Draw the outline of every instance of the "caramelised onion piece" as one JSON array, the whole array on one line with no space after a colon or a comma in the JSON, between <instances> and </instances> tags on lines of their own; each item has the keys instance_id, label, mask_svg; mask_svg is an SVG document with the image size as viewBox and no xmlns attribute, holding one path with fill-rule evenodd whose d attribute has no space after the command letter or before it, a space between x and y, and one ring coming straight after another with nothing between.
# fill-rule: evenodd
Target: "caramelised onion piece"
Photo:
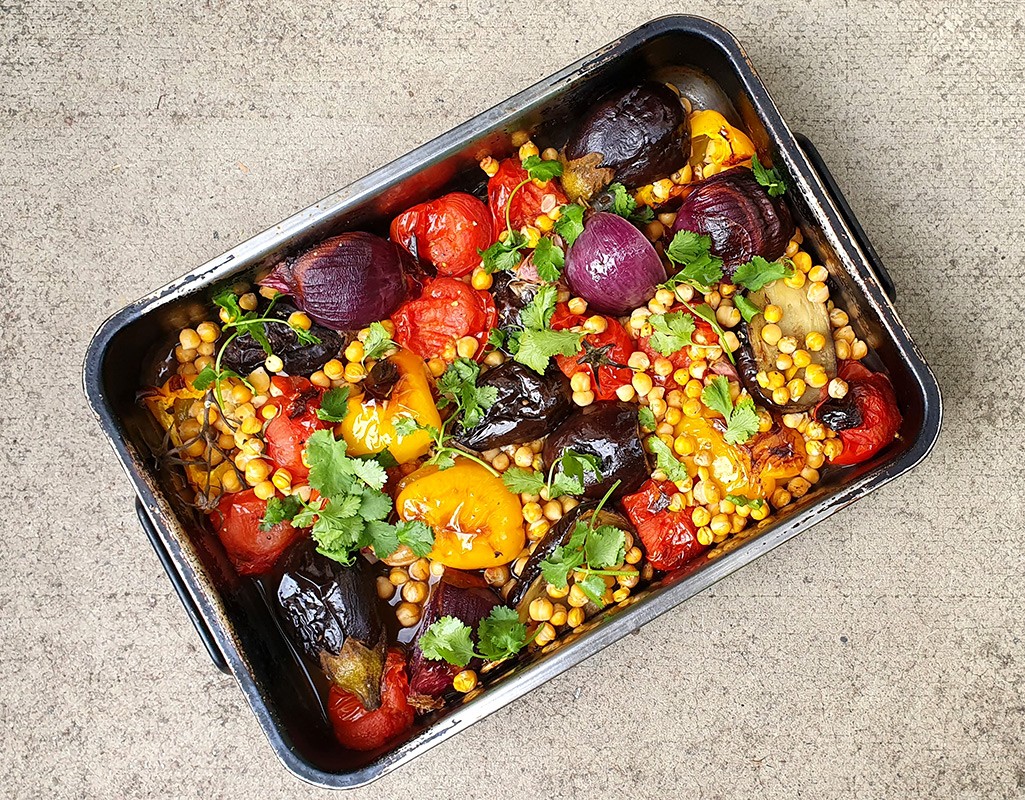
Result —
<instances>
[{"instance_id":1,"label":"caramelised onion piece","mask_svg":"<svg viewBox=\"0 0 1025 800\"><path fill-rule=\"evenodd\" d=\"M569 250L565 274L573 293L586 300L593 310L616 315L627 314L653 297L658 284L666 281L666 273L660 257L648 239L632 223L613 213L601 212L593 214L587 219L584 229Z\"/></svg>"},{"instance_id":2,"label":"caramelised onion piece","mask_svg":"<svg viewBox=\"0 0 1025 800\"><path fill-rule=\"evenodd\" d=\"M789 210L781 199L771 197L758 182L751 171L745 168L735 168L714 175L700 182L682 203L673 226L673 233L685 230L710 236L711 242L710 253L722 259L726 277L731 277L737 267L758 255L772 262L783 255L794 228Z\"/></svg>"},{"instance_id":3,"label":"caramelised onion piece","mask_svg":"<svg viewBox=\"0 0 1025 800\"><path fill-rule=\"evenodd\" d=\"M367 232L349 232L326 240L297 257L280 262L260 284L292 296L296 305L316 322L333 330L348 330L360 328L387 317L417 288L419 281L417 264L406 251L393 243Z\"/></svg>"}]
</instances>

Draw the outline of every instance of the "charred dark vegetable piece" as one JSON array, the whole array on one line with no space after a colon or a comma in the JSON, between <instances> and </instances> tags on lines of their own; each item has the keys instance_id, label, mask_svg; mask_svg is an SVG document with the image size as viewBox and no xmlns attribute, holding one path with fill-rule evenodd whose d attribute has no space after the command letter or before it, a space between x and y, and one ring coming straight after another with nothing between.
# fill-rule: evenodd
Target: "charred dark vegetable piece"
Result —
<instances>
[{"instance_id":1,"label":"charred dark vegetable piece","mask_svg":"<svg viewBox=\"0 0 1025 800\"><path fill-rule=\"evenodd\" d=\"M307 655L318 662L331 682L358 697L368 710L379 708L381 681L387 646L387 633L378 612L378 602L370 567L364 559L357 557L353 565L347 566L321 556L311 541L303 541L287 554L277 591L280 614L293 639Z\"/></svg>"},{"instance_id":2,"label":"charred dark vegetable piece","mask_svg":"<svg viewBox=\"0 0 1025 800\"><path fill-rule=\"evenodd\" d=\"M677 94L665 84L650 81L613 94L592 108L576 132L567 143L561 155L564 167L562 184L571 201L580 198L588 200L611 182L616 181L628 186L640 186L669 175L686 165L689 152L689 125L686 113Z\"/></svg>"},{"instance_id":3,"label":"charred dark vegetable piece","mask_svg":"<svg viewBox=\"0 0 1025 800\"><path fill-rule=\"evenodd\" d=\"M793 337L802 349L809 333L813 331L820 333L825 343L821 350L809 353L813 362L821 365L830 379L836 375L837 366L828 313L825 303L814 303L808 300L806 290L792 288L782 280L778 280L748 295L748 299L760 308L765 308L769 303L778 306L784 311L781 320L777 323L784 337ZM745 386L753 397L788 413L808 410L826 397L826 387L817 389L809 385L802 396L781 406L776 405L772 398L772 391L761 387L756 378L758 371L770 372L776 370L776 360L781 351L763 340L761 333L766 323L763 315L759 314L738 333L743 345L737 353L737 365Z\"/></svg>"},{"instance_id":4,"label":"charred dark vegetable piece","mask_svg":"<svg viewBox=\"0 0 1025 800\"><path fill-rule=\"evenodd\" d=\"M571 415L547 438L543 451L544 465L546 472L567 449L597 457L602 481L596 481L592 472L585 472L585 497L600 499L618 479L621 483L612 497L617 498L635 491L650 475L647 457L639 436L637 409L636 404L613 401L593 403Z\"/></svg>"},{"instance_id":5,"label":"charred dark vegetable piece","mask_svg":"<svg viewBox=\"0 0 1025 800\"><path fill-rule=\"evenodd\" d=\"M482 451L514 443L531 441L546 435L560 423L572 409L572 393L566 376L553 364L543 376L517 362L508 361L484 374L478 381L478 386L494 386L498 391L497 401L486 410L480 423L472 429L458 433L455 438L458 443L473 450Z\"/></svg>"},{"instance_id":6,"label":"charred dark vegetable piece","mask_svg":"<svg viewBox=\"0 0 1025 800\"><path fill-rule=\"evenodd\" d=\"M499 272L494 275L491 291L498 315L498 327L506 329L520 326L520 312L536 295L539 285L516 277L508 272Z\"/></svg>"},{"instance_id":7,"label":"charred dark vegetable piece","mask_svg":"<svg viewBox=\"0 0 1025 800\"><path fill-rule=\"evenodd\" d=\"M596 503L589 501L577 506L562 518L538 543L525 565L516 583L506 602L517 611L524 622L529 620L529 606L532 601L545 593L546 583L542 573L542 562L550 556L555 549L568 541L578 520L590 525ZM626 518L619 514L604 509L598 513L594 527L609 525L633 534L635 529ZM599 609L590 601L585 608L585 613L589 615Z\"/></svg>"},{"instance_id":8,"label":"charred dark vegetable piece","mask_svg":"<svg viewBox=\"0 0 1025 800\"><path fill-rule=\"evenodd\" d=\"M853 394L848 392L848 395L841 399L830 398L816 409L816 418L830 429L837 432L860 427L863 422L863 417Z\"/></svg>"},{"instance_id":9,"label":"charred dark vegetable piece","mask_svg":"<svg viewBox=\"0 0 1025 800\"><path fill-rule=\"evenodd\" d=\"M432 705L423 698L437 698L451 687L453 678L461 669L444 661L425 659L417 643L420 637L437 620L446 616L455 617L475 631L480 621L489 615L494 607L501 604L500 599L480 576L448 568L434 587L430 598L425 606L423 618L416 636L411 644L411 654L409 664L411 702L425 707ZM478 670L481 665L480 659L473 659L465 668Z\"/></svg>"},{"instance_id":10,"label":"charred dark vegetable piece","mask_svg":"<svg viewBox=\"0 0 1025 800\"><path fill-rule=\"evenodd\" d=\"M401 377L399 369L391 359L381 359L374 364L363 383L364 395L382 401L390 397L395 386Z\"/></svg>"},{"instance_id":11,"label":"charred dark vegetable piece","mask_svg":"<svg viewBox=\"0 0 1025 800\"><path fill-rule=\"evenodd\" d=\"M273 353L281 358L286 372L290 375L310 376L326 362L338 355L343 346L343 338L339 333L314 323L309 332L320 339L320 344L301 345L294 332L284 325L268 324L264 326ZM244 376L263 365L268 355L250 334L245 334L233 340L224 351L222 362L224 366ZM269 316L284 320L298 310L294 305L279 302L272 309Z\"/></svg>"},{"instance_id":12,"label":"charred dark vegetable piece","mask_svg":"<svg viewBox=\"0 0 1025 800\"><path fill-rule=\"evenodd\" d=\"M714 175L700 182L682 203L673 226L673 233L686 230L710 236L711 242L710 252L723 260L725 277L731 277L736 268L758 255L770 261L781 258L795 229L788 208L781 198L771 198L747 168L735 168Z\"/></svg>"}]
</instances>

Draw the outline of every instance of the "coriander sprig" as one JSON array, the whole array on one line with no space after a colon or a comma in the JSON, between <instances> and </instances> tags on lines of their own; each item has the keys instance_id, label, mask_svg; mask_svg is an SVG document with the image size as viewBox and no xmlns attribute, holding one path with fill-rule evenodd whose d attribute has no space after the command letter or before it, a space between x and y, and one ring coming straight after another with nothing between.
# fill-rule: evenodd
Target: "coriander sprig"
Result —
<instances>
[{"instance_id":1,"label":"coriander sprig","mask_svg":"<svg viewBox=\"0 0 1025 800\"><path fill-rule=\"evenodd\" d=\"M546 490L548 500L553 500L566 495L581 495L585 488L585 472L592 472L598 481L603 480L599 470L600 460L595 456L568 449L550 466L547 476L539 472L518 467L511 467L502 474L503 482L512 493L539 495Z\"/></svg>"},{"instance_id":2,"label":"coriander sprig","mask_svg":"<svg viewBox=\"0 0 1025 800\"><path fill-rule=\"evenodd\" d=\"M489 615L478 623L477 630L478 646L474 648L472 628L456 617L446 615L437 620L422 634L417 643L425 659L445 661L461 668L465 667L474 657L493 662L501 661L516 655L537 635L537 631L528 638L526 625L521 621L516 611L505 606L495 606Z\"/></svg>"}]
</instances>

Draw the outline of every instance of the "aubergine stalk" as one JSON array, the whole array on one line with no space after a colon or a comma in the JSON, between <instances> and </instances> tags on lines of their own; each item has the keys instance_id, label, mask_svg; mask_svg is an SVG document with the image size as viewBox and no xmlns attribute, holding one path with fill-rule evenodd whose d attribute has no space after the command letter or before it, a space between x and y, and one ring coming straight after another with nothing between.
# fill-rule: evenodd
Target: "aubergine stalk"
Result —
<instances>
[{"instance_id":1,"label":"aubergine stalk","mask_svg":"<svg viewBox=\"0 0 1025 800\"><path fill-rule=\"evenodd\" d=\"M570 199L588 201L614 180L629 187L641 186L672 174L686 165L690 149L688 116L676 92L663 83L649 81L612 94L591 109L560 155L564 167L562 185Z\"/></svg>"},{"instance_id":2,"label":"aubergine stalk","mask_svg":"<svg viewBox=\"0 0 1025 800\"><path fill-rule=\"evenodd\" d=\"M318 554L313 543L307 539L288 553L277 591L279 612L291 637L307 656L318 662L331 682L356 696L368 710L378 709L381 702L381 682L387 650L387 633L378 609L378 601L370 565L358 555L352 565L344 565Z\"/></svg>"}]
</instances>

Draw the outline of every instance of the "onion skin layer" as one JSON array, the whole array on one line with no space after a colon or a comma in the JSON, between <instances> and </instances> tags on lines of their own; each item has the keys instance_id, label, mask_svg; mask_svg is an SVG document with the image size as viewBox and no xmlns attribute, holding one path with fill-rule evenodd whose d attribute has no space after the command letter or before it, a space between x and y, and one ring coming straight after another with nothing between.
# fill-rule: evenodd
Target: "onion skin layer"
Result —
<instances>
[{"instance_id":1,"label":"onion skin layer","mask_svg":"<svg viewBox=\"0 0 1025 800\"><path fill-rule=\"evenodd\" d=\"M710 253L722 259L726 277L731 277L736 268L758 255L772 262L781 257L795 229L787 205L780 198L772 198L757 181L751 171L745 168L735 168L714 175L700 182L682 203L672 229L674 234L682 230L708 235L711 240Z\"/></svg>"}]
</instances>

